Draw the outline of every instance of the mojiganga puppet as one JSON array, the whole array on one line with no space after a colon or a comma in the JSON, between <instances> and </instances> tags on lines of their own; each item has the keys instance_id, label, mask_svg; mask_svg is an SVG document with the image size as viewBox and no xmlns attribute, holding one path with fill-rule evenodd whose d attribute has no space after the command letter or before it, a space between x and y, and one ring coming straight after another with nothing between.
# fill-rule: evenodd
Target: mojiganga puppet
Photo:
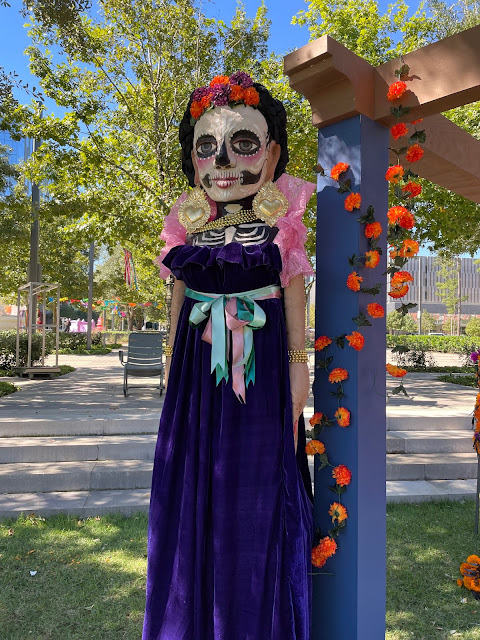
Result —
<instances>
[{"instance_id":1,"label":"mojiganga puppet","mask_svg":"<svg viewBox=\"0 0 480 640\"><path fill-rule=\"evenodd\" d=\"M312 273L304 248L307 233L301 219L315 186L284 173L288 158L285 108L260 84L254 83L247 73L218 76L193 92L179 129L183 170L192 188L178 199L165 221L162 237L166 244L158 260L162 278L173 273L175 280L167 354L168 386L161 417L154 465L149 519L147 597L143 640L308 640L310 631L310 591L312 518L311 485L304 451L305 437L302 413L309 391L307 359L304 347L304 275Z\"/></svg>"}]
</instances>

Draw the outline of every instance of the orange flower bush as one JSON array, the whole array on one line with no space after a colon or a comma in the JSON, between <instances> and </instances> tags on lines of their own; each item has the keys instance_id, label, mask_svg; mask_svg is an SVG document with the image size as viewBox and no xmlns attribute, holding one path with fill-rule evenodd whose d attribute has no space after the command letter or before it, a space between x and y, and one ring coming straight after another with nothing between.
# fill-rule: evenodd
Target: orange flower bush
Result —
<instances>
[{"instance_id":1,"label":"orange flower bush","mask_svg":"<svg viewBox=\"0 0 480 640\"><path fill-rule=\"evenodd\" d=\"M393 138L396 140L404 136L408 133L408 127L403 123L399 123L391 127L390 132Z\"/></svg>"},{"instance_id":2,"label":"orange flower bush","mask_svg":"<svg viewBox=\"0 0 480 640\"><path fill-rule=\"evenodd\" d=\"M402 187L402 191L407 194L409 194L409 197L412 198L417 196L422 192L422 188L420 184L410 181Z\"/></svg>"},{"instance_id":3,"label":"orange flower bush","mask_svg":"<svg viewBox=\"0 0 480 640\"><path fill-rule=\"evenodd\" d=\"M401 81L397 81L389 86L387 97L388 101L393 101L398 99L402 97L407 90L407 86L405 82Z\"/></svg>"},{"instance_id":4,"label":"orange flower bush","mask_svg":"<svg viewBox=\"0 0 480 640\"><path fill-rule=\"evenodd\" d=\"M348 379L348 371L343 368L334 368L330 373L328 377L329 382L332 383L338 383Z\"/></svg>"},{"instance_id":5,"label":"orange flower bush","mask_svg":"<svg viewBox=\"0 0 480 640\"><path fill-rule=\"evenodd\" d=\"M336 480L336 484L340 486L348 486L351 482L352 478L352 474L348 467L344 465L339 465L333 469L332 474L333 478Z\"/></svg>"},{"instance_id":6,"label":"orange flower bush","mask_svg":"<svg viewBox=\"0 0 480 640\"><path fill-rule=\"evenodd\" d=\"M244 95L243 100L246 105L255 106L259 104L260 99L258 91L253 87L248 87L248 88L244 90Z\"/></svg>"},{"instance_id":7,"label":"orange flower bush","mask_svg":"<svg viewBox=\"0 0 480 640\"><path fill-rule=\"evenodd\" d=\"M342 162L338 162L331 170L331 174L330 172L331 177L335 180L338 180L340 175L348 170L350 164Z\"/></svg>"},{"instance_id":8,"label":"orange flower bush","mask_svg":"<svg viewBox=\"0 0 480 640\"><path fill-rule=\"evenodd\" d=\"M377 250L373 250L371 251L367 251L365 255L365 267L370 268L375 268L379 263L380 259L380 255L378 251Z\"/></svg>"},{"instance_id":9,"label":"orange flower bush","mask_svg":"<svg viewBox=\"0 0 480 640\"><path fill-rule=\"evenodd\" d=\"M380 222L374 222L365 225L365 236L368 238L378 238L381 234L383 230L381 225Z\"/></svg>"},{"instance_id":10,"label":"orange flower bush","mask_svg":"<svg viewBox=\"0 0 480 640\"><path fill-rule=\"evenodd\" d=\"M353 291L359 291L360 289L361 284L359 284L363 281L363 277L359 276L355 270L354 272L350 273L347 279L347 287Z\"/></svg>"},{"instance_id":11,"label":"orange flower bush","mask_svg":"<svg viewBox=\"0 0 480 640\"><path fill-rule=\"evenodd\" d=\"M367 311L369 315L373 318L380 318L384 317L385 313L384 307L380 304L376 303L371 303L367 305Z\"/></svg>"},{"instance_id":12,"label":"orange flower bush","mask_svg":"<svg viewBox=\"0 0 480 640\"><path fill-rule=\"evenodd\" d=\"M355 209L359 209L361 205L361 195L358 193L350 193L345 199L344 206L347 211L352 211Z\"/></svg>"},{"instance_id":13,"label":"orange flower bush","mask_svg":"<svg viewBox=\"0 0 480 640\"><path fill-rule=\"evenodd\" d=\"M397 184L404 175L404 168L400 165L394 165L389 167L385 175L385 179L393 184Z\"/></svg>"},{"instance_id":14,"label":"orange flower bush","mask_svg":"<svg viewBox=\"0 0 480 640\"><path fill-rule=\"evenodd\" d=\"M360 332L356 331L352 331L352 333L346 336L346 340L350 343L349 344L354 350L359 351L363 349L365 341L364 336Z\"/></svg>"},{"instance_id":15,"label":"orange flower bush","mask_svg":"<svg viewBox=\"0 0 480 640\"><path fill-rule=\"evenodd\" d=\"M407 284L401 285L399 282L397 285L393 284L391 290L388 294L391 298L395 299L399 299L403 297L408 293L409 289L409 285Z\"/></svg>"},{"instance_id":16,"label":"orange flower bush","mask_svg":"<svg viewBox=\"0 0 480 640\"><path fill-rule=\"evenodd\" d=\"M323 443L321 441L317 440L310 440L306 445L305 450L307 454L308 455L323 454L325 451L325 447Z\"/></svg>"},{"instance_id":17,"label":"orange flower bush","mask_svg":"<svg viewBox=\"0 0 480 640\"><path fill-rule=\"evenodd\" d=\"M325 336L320 336L315 340L314 347L316 351L320 351L332 343L332 341L329 337Z\"/></svg>"},{"instance_id":18,"label":"orange flower bush","mask_svg":"<svg viewBox=\"0 0 480 640\"><path fill-rule=\"evenodd\" d=\"M386 371L392 376L397 378L401 378L405 376L408 372L406 370L398 367L387 362L386 367Z\"/></svg>"},{"instance_id":19,"label":"orange flower bush","mask_svg":"<svg viewBox=\"0 0 480 640\"><path fill-rule=\"evenodd\" d=\"M309 422L312 427L320 423L323 417L323 413L319 412L317 412L310 418Z\"/></svg>"},{"instance_id":20,"label":"orange flower bush","mask_svg":"<svg viewBox=\"0 0 480 640\"><path fill-rule=\"evenodd\" d=\"M334 502L330 507L329 514L332 518L332 523L337 519L339 523L347 519L348 517L347 509L340 503Z\"/></svg>"},{"instance_id":21,"label":"orange flower bush","mask_svg":"<svg viewBox=\"0 0 480 640\"><path fill-rule=\"evenodd\" d=\"M416 143L408 148L407 152L405 157L408 162L416 162L420 160L423 156L424 152L420 145Z\"/></svg>"},{"instance_id":22,"label":"orange flower bush","mask_svg":"<svg viewBox=\"0 0 480 640\"><path fill-rule=\"evenodd\" d=\"M335 417L340 427L346 427L350 425L350 421L351 415L349 411L345 408L343 407L339 407L335 413Z\"/></svg>"}]
</instances>

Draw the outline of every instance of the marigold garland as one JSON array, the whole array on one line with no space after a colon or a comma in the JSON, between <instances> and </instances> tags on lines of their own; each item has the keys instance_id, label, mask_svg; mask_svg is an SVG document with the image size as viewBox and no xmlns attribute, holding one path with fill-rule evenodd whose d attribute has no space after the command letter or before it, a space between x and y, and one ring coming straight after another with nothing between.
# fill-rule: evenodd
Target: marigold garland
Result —
<instances>
[{"instance_id":1,"label":"marigold garland","mask_svg":"<svg viewBox=\"0 0 480 640\"><path fill-rule=\"evenodd\" d=\"M332 522L338 519L338 522L342 522L348 518L348 514L347 510L343 504L335 502L330 505L329 514L332 518Z\"/></svg>"},{"instance_id":2,"label":"marigold garland","mask_svg":"<svg viewBox=\"0 0 480 640\"><path fill-rule=\"evenodd\" d=\"M374 268L379 264L380 260L380 255L378 251L377 250L373 250L371 251L367 251L365 255L365 267L368 268Z\"/></svg>"},{"instance_id":3,"label":"marigold garland","mask_svg":"<svg viewBox=\"0 0 480 640\"><path fill-rule=\"evenodd\" d=\"M411 146L407 149L406 156L406 160L413 163L418 161L423 157L424 153L423 149L421 148L419 144L415 144Z\"/></svg>"},{"instance_id":4,"label":"marigold garland","mask_svg":"<svg viewBox=\"0 0 480 640\"><path fill-rule=\"evenodd\" d=\"M402 192L404 192L410 198L417 197L422 192L422 188L421 185L412 181L408 181L402 188Z\"/></svg>"},{"instance_id":5,"label":"marigold garland","mask_svg":"<svg viewBox=\"0 0 480 640\"><path fill-rule=\"evenodd\" d=\"M321 351L332 343L332 341L329 337L325 336L320 336L315 340L314 347L316 351Z\"/></svg>"},{"instance_id":6,"label":"marigold garland","mask_svg":"<svg viewBox=\"0 0 480 640\"><path fill-rule=\"evenodd\" d=\"M355 209L359 209L361 205L361 195L358 193L350 193L346 198L344 204L344 206L347 211L352 211Z\"/></svg>"},{"instance_id":7,"label":"marigold garland","mask_svg":"<svg viewBox=\"0 0 480 640\"><path fill-rule=\"evenodd\" d=\"M361 282L363 281L363 277L359 276L355 270L354 272L350 273L347 279L347 287L353 291L359 291L361 286Z\"/></svg>"},{"instance_id":8,"label":"marigold garland","mask_svg":"<svg viewBox=\"0 0 480 640\"><path fill-rule=\"evenodd\" d=\"M318 424L320 424L321 421L323 416L323 413L319 412L317 412L310 418L309 422L312 427Z\"/></svg>"},{"instance_id":9,"label":"marigold garland","mask_svg":"<svg viewBox=\"0 0 480 640\"><path fill-rule=\"evenodd\" d=\"M380 318L384 317L385 313L384 307L381 304L377 303L369 303L367 306L367 311L369 315L373 318Z\"/></svg>"},{"instance_id":10,"label":"marigold garland","mask_svg":"<svg viewBox=\"0 0 480 640\"><path fill-rule=\"evenodd\" d=\"M342 487L347 486L351 483L352 477L352 473L349 468L345 465L342 464L335 467L332 472L332 477L336 480L336 484Z\"/></svg>"},{"instance_id":11,"label":"marigold garland","mask_svg":"<svg viewBox=\"0 0 480 640\"><path fill-rule=\"evenodd\" d=\"M338 383L344 381L348 379L348 372L346 369L342 368L334 368L330 373L328 377L329 382L333 384L334 383Z\"/></svg>"},{"instance_id":12,"label":"marigold garland","mask_svg":"<svg viewBox=\"0 0 480 640\"><path fill-rule=\"evenodd\" d=\"M403 81L397 81L390 85L388 90L387 97L388 101L393 101L398 99L402 97L407 90L407 84Z\"/></svg>"},{"instance_id":13,"label":"marigold garland","mask_svg":"<svg viewBox=\"0 0 480 640\"><path fill-rule=\"evenodd\" d=\"M307 454L308 455L323 454L325 451L325 446L321 441L315 440L310 440L306 445L305 450Z\"/></svg>"},{"instance_id":14,"label":"marigold garland","mask_svg":"<svg viewBox=\"0 0 480 640\"><path fill-rule=\"evenodd\" d=\"M385 175L386 180L393 184L398 184L398 183L404 175L404 170L402 166L397 164L389 167Z\"/></svg>"},{"instance_id":15,"label":"marigold garland","mask_svg":"<svg viewBox=\"0 0 480 640\"><path fill-rule=\"evenodd\" d=\"M397 285L392 285L392 289L391 290L388 294L392 299L399 299L403 297L408 293L409 289L409 285L407 284L401 285L400 283Z\"/></svg>"},{"instance_id":16,"label":"marigold garland","mask_svg":"<svg viewBox=\"0 0 480 640\"><path fill-rule=\"evenodd\" d=\"M376 221L376 222L366 224L365 227L365 236L370 239L372 238L376 239L380 236L383 230L380 222Z\"/></svg>"},{"instance_id":17,"label":"marigold garland","mask_svg":"<svg viewBox=\"0 0 480 640\"><path fill-rule=\"evenodd\" d=\"M342 173L346 172L349 167L349 163L339 162L332 168L330 174L333 179L337 181Z\"/></svg>"},{"instance_id":18,"label":"marigold garland","mask_svg":"<svg viewBox=\"0 0 480 640\"><path fill-rule=\"evenodd\" d=\"M400 283L413 282L414 280L413 276L408 272L406 271L399 271L395 272L391 279L391 283Z\"/></svg>"},{"instance_id":19,"label":"marigold garland","mask_svg":"<svg viewBox=\"0 0 480 640\"><path fill-rule=\"evenodd\" d=\"M393 377L400 378L404 377L407 373L406 369L400 368L387 362L386 367L386 371Z\"/></svg>"},{"instance_id":20,"label":"marigold garland","mask_svg":"<svg viewBox=\"0 0 480 640\"><path fill-rule=\"evenodd\" d=\"M392 137L396 140L404 136L408 133L408 127L403 123L399 123L397 124L392 126L390 130Z\"/></svg>"},{"instance_id":21,"label":"marigold garland","mask_svg":"<svg viewBox=\"0 0 480 640\"><path fill-rule=\"evenodd\" d=\"M354 350L359 351L363 349L365 342L365 338L360 332L356 331L352 331L351 335L346 335L346 339L349 343L349 344Z\"/></svg>"},{"instance_id":22,"label":"marigold garland","mask_svg":"<svg viewBox=\"0 0 480 640\"><path fill-rule=\"evenodd\" d=\"M349 426L351 417L350 411L347 409L343 407L339 407L335 413L335 417L339 426L343 428Z\"/></svg>"}]
</instances>

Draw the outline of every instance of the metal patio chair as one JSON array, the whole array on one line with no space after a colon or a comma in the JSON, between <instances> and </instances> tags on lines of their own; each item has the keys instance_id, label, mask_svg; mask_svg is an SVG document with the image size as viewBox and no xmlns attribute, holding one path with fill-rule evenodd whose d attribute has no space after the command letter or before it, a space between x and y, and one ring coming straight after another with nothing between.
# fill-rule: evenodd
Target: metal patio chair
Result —
<instances>
[{"instance_id":1,"label":"metal patio chair","mask_svg":"<svg viewBox=\"0 0 480 640\"><path fill-rule=\"evenodd\" d=\"M128 347L125 360L123 350L119 350L119 359L124 368L124 379L123 390L125 398L128 394L128 376L149 377L154 377L159 376L160 396L163 394L164 386L164 365L162 359L162 348L163 334L160 332L136 332L129 335Z\"/></svg>"}]
</instances>

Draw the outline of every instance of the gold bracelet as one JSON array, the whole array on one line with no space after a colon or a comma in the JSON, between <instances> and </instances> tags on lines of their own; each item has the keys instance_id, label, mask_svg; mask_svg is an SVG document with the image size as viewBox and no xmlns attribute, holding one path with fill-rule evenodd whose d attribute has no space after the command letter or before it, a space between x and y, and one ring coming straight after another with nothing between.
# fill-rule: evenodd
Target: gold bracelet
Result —
<instances>
[{"instance_id":1,"label":"gold bracelet","mask_svg":"<svg viewBox=\"0 0 480 640\"><path fill-rule=\"evenodd\" d=\"M164 348L164 352L166 356L167 357L171 357L173 353L173 347L170 345L166 345L165 350Z\"/></svg>"},{"instance_id":2,"label":"gold bracelet","mask_svg":"<svg viewBox=\"0 0 480 640\"><path fill-rule=\"evenodd\" d=\"M288 350L288 353L289 363L307 363L308 361L308 357L307 353L305 349L301 350Z\"/></svg>"}]
</instances>

